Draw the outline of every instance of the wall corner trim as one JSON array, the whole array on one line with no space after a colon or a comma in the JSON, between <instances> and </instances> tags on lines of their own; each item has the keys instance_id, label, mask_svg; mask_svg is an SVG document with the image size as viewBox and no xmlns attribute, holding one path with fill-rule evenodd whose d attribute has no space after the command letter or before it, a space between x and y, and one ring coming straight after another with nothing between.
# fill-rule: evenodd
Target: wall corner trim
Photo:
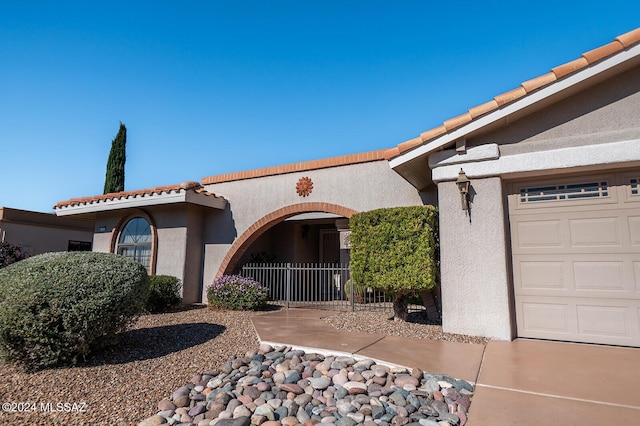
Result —
<instances>
[{"instance_id":1,"label":"wall corner trim","mask_svg":"<svg viewBox=\"0 0 640 426\"><path fill-rule=\"evenodd\" d=\"M500 153L498 145L494 143L472 147L467 147L465 152L461 152L455 149L439 151L434 153L429 156L429 167L432 169L443 166L473 162L492 160L496 160L500 157Z\"/></svg>"},{"instance_id":2,"label":"wall corner trim","mask_svg":"<svg viewBox=\"0 0 640 426\"><path fill-rule=\"evenodd\" d=\"M503 176L518 177L533 173L539 173L546 172L555 173L581 170L579 169L606 167L627 167L640 163L640 151L638 147L640 139L615 142L562 148L551 150L531 152L504 156L494 160L464 163L464 171L469 178L481 178L495 176ZM452 181L457 180L460 164L447 164L432 170L432 178L435 183L446 181Z\"/></svg>"}]
</instances>

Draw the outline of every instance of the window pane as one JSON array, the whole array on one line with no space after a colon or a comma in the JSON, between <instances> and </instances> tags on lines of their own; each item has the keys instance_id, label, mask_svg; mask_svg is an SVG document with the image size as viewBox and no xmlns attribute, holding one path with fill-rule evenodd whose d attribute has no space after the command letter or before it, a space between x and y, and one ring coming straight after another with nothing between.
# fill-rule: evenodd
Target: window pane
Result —
<instances>
[{"instance_id":1,"label":"window pane","mask_svg":"<svg viewBox=\"0 0 640 426\"><path fill-rule=\"evenodd\" d=\"M520 201L524 203L543 201L558 201L570 199L608 197L608 187L607 182L589 182L585 183L539 187L522 188L520 191Z\"/></svg>"},{"instance_id":2,"label":"window pane","mask_svg":"<svg viewBox=\"0 0 640 426\"><path fill-rule=\"evenodd\" d=\"M144 266L149 270L150 265L151 251L151 245L146 245L144 246L137 246L135 252L135 258L133 258Z\"/></svg>"},{"instance_id":3,"label":"window pane","mask_svg":"<svg viewBox=\"0 0 640 426\"><path fill-rule=\"evenodd\" d=\"M145 219L138 217L129 220L122 230L120 235L117 253L130 258L140 263L150 272L151 258L152 235L150 225Z\"/></svg>"},{"instance_id":4,"label":"window pane","mask_svg":"<svg viewBox=\"0 0 640 426\"><path fill-rule=\"evenodd\" d=\"M147 243L151 243L151 232L150 225L144 218L134 218L127 223L121 234L120 243L126 244Z\"/></svg>"},{"instance_id":5,"label":"window pane","mask_svg":"<svg viewBox=\"0 0 640 426\"><path fill-rule=\"evenodd\" d=\"M128 257L133 259L135 254L135 247L126 246L126 247L121 246L118 250L118 254Z\"/></svg>"}]
</instances>

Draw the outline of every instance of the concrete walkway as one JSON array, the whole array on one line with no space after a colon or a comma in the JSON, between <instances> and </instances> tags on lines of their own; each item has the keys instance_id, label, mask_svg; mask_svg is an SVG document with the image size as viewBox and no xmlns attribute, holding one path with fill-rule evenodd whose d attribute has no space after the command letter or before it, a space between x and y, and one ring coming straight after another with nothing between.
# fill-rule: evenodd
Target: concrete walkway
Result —
<instances>
[{"instance_id":1,"label":"concrete walkway","mask_svg":"<svg viewBox=\"0 0 640 426\"><path fill-rule=\"evenodd\" d=\"M640 384L640 349L519 339L512 342L492 341L485 345L469 344L338 331L319 319L335 314L331 311L291 309L253 317L252 321L261 342L273 344L285 344L309 351L336 354L347 354L362 358L372 358L379 362L410 367L418 367L425 371L446 374L476 383L467 425L473 426L494 425L577 425L640 424L640 398L637 389Z\"/></svg>"}]
</instances>

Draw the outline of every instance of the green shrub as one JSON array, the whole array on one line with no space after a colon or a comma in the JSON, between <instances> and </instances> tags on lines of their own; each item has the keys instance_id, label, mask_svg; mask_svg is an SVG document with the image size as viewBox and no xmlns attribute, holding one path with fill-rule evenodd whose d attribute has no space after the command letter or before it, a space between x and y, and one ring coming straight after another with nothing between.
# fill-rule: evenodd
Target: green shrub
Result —
<instances>
[{"instance_id":1,"label":"green shrub","mask_svg":"<svg viewBox=\"0 0 640 426\"><path fill-rule=\"evenodd\" d=\"M22 252L21 248L13 244L6 242L0 242L0 268L2 268L24 259L28 257Z\"/></svg>"},{"instance_id":2,"label":"green shrub","mask_svg":"<svg viewBox=\"0 0 640 426\"><path fill-rule=\"evenodd\" d=\"M165 275L150 275L149 280L150 292L147 300L146 307L149 312L154 313L166 312L170 307L179 304L181 301L181 295L182 282L176 277Z\"/></svg>"},{"instance_id":3,"label":"green shrub","mask_svg":"<svg viewBox=\"0 0 640 426\"><path fill-rule=\"evenodd\" d=\"M432 206L414 206L410 207L387 208L354 214L350 219L351 237L351 276L354 281L392 295L394 300L394 318L406 320L407 310L406 295L432 289L436 285L438 274L438 224L437 209Z\"/></svg>"},{"instance_id":4,"label":"green shrub","mask_svg":"<svg viewBox=\"0 0 640 426\"><path fill-rule=\"evenodd\" d=\"M264 307L268 299L268 289L260 285L257 281L237 275L223 275L215 280L213 284L207 288L207 296L210 307L216 308L236 310L256 310Z\"/></svg>"},{"instance_id":5,"label":"green shrub","mask_svg":"<svg viewBox=\"0 0 640 426\"><path fill-rule=\"evenodd\" d=\"M145 268L137 262L115 254L87 252L61 252L38 255L14 264L0 270L0 353L5 360L16 362L31 370L66 364L75 364L95 347L115 343L118 333L125 330L143 310L148 294L148 278Z\"/></svg>"}]
</instances>

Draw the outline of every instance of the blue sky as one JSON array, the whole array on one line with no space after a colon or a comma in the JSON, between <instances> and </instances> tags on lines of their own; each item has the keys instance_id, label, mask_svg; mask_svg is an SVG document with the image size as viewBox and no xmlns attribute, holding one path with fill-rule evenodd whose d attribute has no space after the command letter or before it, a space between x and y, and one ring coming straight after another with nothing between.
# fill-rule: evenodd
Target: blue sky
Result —
<instances>
[{"instance_id":1,"label":"blue sky","mask_svg":"<svg viewBox=\"0 0 640 426\"><path fill-rule=\"evenodd\" d=\"M102 194L108 152L121 120L127 127L126 191L173 184L217 174L393 147L520 84L640 26L640 1L593 1L544 3L497 2L373 1L242 1L0 1L0 206L49 212L58 200Z\"/></svg>"}]
</instances>

